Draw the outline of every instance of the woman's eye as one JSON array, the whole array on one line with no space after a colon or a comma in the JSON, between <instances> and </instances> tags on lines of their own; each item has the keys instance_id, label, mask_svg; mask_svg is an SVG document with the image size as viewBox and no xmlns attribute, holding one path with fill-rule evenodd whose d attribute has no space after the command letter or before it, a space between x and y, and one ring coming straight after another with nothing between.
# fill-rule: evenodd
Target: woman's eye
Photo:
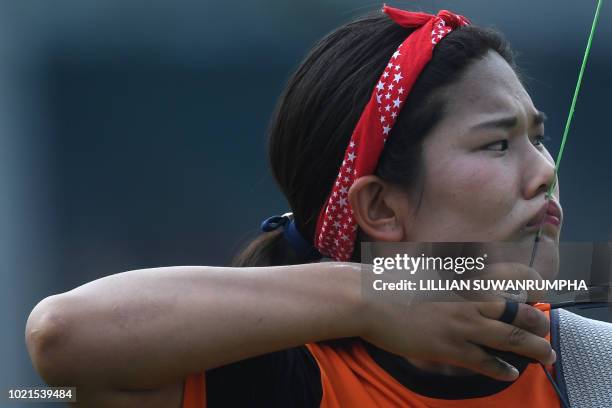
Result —
<instances>
[{"instance_id":1,"label":"woman's eye","mask_svg":"<svg viewBox=\"0 0 612 408\"><path fill-rule=\"evenodd\" d=\"M488 150L497 151L504 151L508 149L508 140L504 139L505 140L500 140L496 142L489 144L484 147L484 149Z\"/></svg>"},{"instance_id":2,"label":"woman's eye","mask_svg":"<svg viewBox=\"0 0 612 408\"><path fill-rule=\"evenodd\" d=\"M509 143L507 139L503 139L489 144L483 147L485 150L498 151L504 151L508 149ZM533 143L536 147L540 148L544 146L547 142L551 140L551 138L547 136L543 135L538 135L533 138Z\"/></svg>"}]
</instances>

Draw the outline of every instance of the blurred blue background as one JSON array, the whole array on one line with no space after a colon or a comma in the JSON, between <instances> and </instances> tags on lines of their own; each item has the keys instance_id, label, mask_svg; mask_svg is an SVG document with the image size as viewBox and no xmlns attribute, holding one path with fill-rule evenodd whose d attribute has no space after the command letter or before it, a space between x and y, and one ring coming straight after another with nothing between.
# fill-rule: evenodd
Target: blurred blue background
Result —
<instances>
[{"instance_id":1,"label":"blurred blue background","mask_svg":"<svg viewBox=\"0 0 612 408\"><path fill-rule=\"evenodd\" d=\"M0 2L0 229L2 349L1 387L43 384L31 366L24 344L24 326L30 310L43 298L106 275L133 269L174 265L225 265L247 239L255 236L262 218L287 211L285 200L272 181L266 162L265 131L275 102L288 77L315 41L337 26L382 6L382 2L346 0L208 2L204 1L25 1ZM389 2L394 6L432 12L444 7L468 16L476 24L495 27L504 32L520 55L519 64L530 79L527 86L537 107L548 113L547 133L553 139L548 148L556 156L595 8L596 1L570 0L516 0L512 1L458 0ZM612 241L611 136L609 124L612 62L612 6L605 3L560 173L561 196L566 216L562 237L563 241Z\"/></svg>"}]
</instances>

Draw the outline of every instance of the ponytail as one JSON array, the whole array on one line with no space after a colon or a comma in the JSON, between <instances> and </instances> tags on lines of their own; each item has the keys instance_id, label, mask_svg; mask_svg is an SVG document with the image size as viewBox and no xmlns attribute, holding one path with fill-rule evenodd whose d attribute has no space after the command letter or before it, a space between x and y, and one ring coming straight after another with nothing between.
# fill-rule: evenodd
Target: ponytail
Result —
<instances>
[{"instance_id":1,"label":"ponytail","mask_svg":"<svg viewBox=\"0 0 612 408\"><path fill-rule=\"evenodd\" d=\"M263 232L236 255L232 261L231 266L236 267L276 266L281 265L290 265L304 263L307 261L299 258L284 238L283 230L284 226L268 232Z\"/></svg>"},{"instance_id":2,"label":"ponytail","mask_svg":"<svg viewBox=\"0 0 612 408\"><path fill-rule=\"evenodd\" d=\"M306 263L320 259L321 255L313 246L310 240L305 239L297 228L294 218L293 213L287 213L271 217L265 220L261 226L262 234L254 240L233 259L232 266L236 267L290 265L295 264Z\"/></svg>"}]
</instances>

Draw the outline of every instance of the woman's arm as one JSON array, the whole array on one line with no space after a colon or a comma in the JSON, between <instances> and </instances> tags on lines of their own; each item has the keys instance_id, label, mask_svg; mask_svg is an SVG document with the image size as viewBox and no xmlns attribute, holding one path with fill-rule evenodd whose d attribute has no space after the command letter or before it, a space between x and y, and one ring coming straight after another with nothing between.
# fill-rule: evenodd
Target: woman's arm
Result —
<instances>
[{"instance_id":1,"label":"woman's arm","mask_svg":"<svg viewBox=\"0 0 612 408\"><path fill-rule=\"evenodd\" d=\"M34 365L46 382L59 385L90 385L119 389L151 389L182 380L190 374L262 354L320 340L361 335L362 309L359 265L332 262L290 266L250 268L197 267L193 266L159 268L131 271L108 276L86 284L65 293L46 298L35 307L28 320L26 330L27 343Z\"/></svg>"},{"instance_id":2,"label":"woman's arm","mask_svg":"<svg viewBox=\"0 0 612 408\"><path fill-rule=\"evenodd\" d=\"M503 302L420 302L409 296L398 303L395 297L368 303L361 298L361 265L348 263L318 263L303 265L253 268L177 267L130 271L99 279L68 292L47 298L36 306L29 317L26 329L27 344L34 365L45 381L52 385L74 385L94 396L97 389L106 398L107 391L156 390L180 382L190 374L270 352L325 339L359 336L381 348L404 357L448 364L469 369L496 379L509 381L517 378L518 372L485 351L481 346L516 353L550 365L555 359L550 343L543 338L548 332L549 322L545 315L532 306L521 304L512 325L498 321L504 309ZM497 269L511 273L518 279L537 273L526 266L522 269L513 264L500 264Z\"/></svg>"}]
</instances>

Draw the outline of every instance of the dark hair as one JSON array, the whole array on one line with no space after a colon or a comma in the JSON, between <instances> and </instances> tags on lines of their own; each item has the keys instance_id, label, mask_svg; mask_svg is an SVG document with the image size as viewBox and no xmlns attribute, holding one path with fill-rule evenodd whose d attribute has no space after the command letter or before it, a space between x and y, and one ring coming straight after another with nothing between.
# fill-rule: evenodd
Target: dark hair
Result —
<instances>
[{"instance_id":1,"label":"dark hair","mask_svg":"<svg viewBox=\"0 0 612 408\"><path fill-rule=\"evenodd\" d=\"M269 129L269 159L274 178L287 199L299 230L305 239L312 242L319 212L330 193L350 138L375 85L395 50L413 30L401 27L380 11L338 28L317 43L291 77L277 104ZM435 47L432 58L415 83L388 138L375 174L385 180L411 190L418 189L421 178L421 146L425 137L444 116L445 98L441 91L456 82L470 64L484 57L488 51L496 51L516 70L513 54L503 36L496 30L467 26L454 30ZM305 262L290 249L280 229L263 233L248 245L232 262L233 266L287 265ZM359 243L356 243L352 259L359 262Z\"/></svg>"}]
</instances>

